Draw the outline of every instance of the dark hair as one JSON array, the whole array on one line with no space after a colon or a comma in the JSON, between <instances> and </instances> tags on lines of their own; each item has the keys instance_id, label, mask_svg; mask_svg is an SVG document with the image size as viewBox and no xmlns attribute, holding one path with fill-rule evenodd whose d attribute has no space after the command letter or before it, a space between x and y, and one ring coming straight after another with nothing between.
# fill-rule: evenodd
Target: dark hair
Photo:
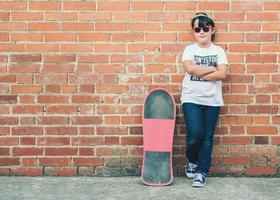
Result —
<instances>
[{"instance_id":1,"label":"dark hair","mask_svg":"<svg viewBox=\"0 0 280 200\"><path fill-rule=\"evenodd\" d=\"M215 24L213 20L209 17L208 16L206 13L200 12L195 14L197 15L191 20L191 24L192 28L194 28L195 22L198 18L198 26L200 27L211 26L213 29L215 26ZM211 36L211 41L214 41L215 37L215 31Z\"/></svg>"}]
</instances>

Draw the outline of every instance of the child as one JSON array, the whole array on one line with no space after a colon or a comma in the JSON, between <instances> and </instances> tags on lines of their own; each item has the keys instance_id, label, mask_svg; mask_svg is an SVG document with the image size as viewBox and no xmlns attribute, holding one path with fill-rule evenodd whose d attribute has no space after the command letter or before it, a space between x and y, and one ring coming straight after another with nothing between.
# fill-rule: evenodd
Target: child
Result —
<instances>
[{"instance_id":1,"label":"child","mask_svg":"<svg viewBox=\"0 0 280 200\"><path fill-rule=\"evenodd\" d=\"M187 46L183 53L182 60L184 67L186 73L182 85L182 92L181 99L185 123L187 132L186 143L186 154L188 161L185 168L186 176L189 178L194 178L192 184L193 187L203 187L206 183L206 176L210 168L214 133L221 106L223 106L222 89L222 80L226 79L228 62L224 50L220 47L216 46L213 42L215 38L215 24L211 18L205 13L197 13L195 17L192 19L191 24L196 42Z\"/></svg>"}]
</instances>

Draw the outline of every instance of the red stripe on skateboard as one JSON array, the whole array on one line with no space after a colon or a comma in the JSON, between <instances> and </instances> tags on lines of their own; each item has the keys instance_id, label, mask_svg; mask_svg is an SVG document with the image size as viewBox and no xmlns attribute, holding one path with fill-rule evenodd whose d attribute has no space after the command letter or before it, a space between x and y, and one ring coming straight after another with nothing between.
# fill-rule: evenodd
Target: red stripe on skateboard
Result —
<instances>
[{"instance_id":1,"label":"red stripe on skateboard","mask_svg":"<svg viewBox=\"0 0 280 200\"><path fill-rule=\"evenodd\" d=\"M170 119L144 119L143 124L144 145L144 151L165 151L172 152L173 135L174 129L174 119L168 120Z\"/></svg>"}]
</instances>

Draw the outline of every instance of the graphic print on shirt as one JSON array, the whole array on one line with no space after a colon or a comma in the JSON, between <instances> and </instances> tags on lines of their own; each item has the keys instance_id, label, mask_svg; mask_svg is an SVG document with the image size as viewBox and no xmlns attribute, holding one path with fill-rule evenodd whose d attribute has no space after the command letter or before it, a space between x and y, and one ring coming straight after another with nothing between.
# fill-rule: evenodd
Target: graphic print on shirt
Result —
<instances>
[{"instance_id":1,"label":"graphic print on shirt","mask_svg":"<svg viewBox=\"0 0 280 200\"><path fill-rule=\"evenodd\" d=\"M195 55L194 55L194 61L196 64L197 65L201 65L217 67L217 63L218 55L201 56ZM204 80L198 77L191 75L190 78L191 81L206 81L208 80Z\"/></svg>"}]
</instances>

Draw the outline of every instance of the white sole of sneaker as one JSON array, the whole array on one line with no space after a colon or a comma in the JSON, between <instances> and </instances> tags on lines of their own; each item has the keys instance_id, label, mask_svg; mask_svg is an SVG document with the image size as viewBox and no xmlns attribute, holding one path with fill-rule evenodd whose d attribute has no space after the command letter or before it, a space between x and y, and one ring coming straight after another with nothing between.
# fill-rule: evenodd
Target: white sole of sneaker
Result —
<instances>
[{"instance_id":1,"label":"white sole of sneaker","mask_svg":"<svg viewBox=\"0 0 280 200\"><path fill-rule=\"evenodd\" d=\"M189 179L191 179L195 177L195 174L193 173L186 173L186 177Z\"/></svg>"},{"instance_id":2,"label":"white sole of sneaker","mask_svg":"<svg viewBox=\"0 0 280 200\"><path fill-rule=\"evenodd\" d=\"M193 184L192 182L192 187L204 187L206 185L206 181L204 184L194 182Z\"/></svg>"}]
</instances>

